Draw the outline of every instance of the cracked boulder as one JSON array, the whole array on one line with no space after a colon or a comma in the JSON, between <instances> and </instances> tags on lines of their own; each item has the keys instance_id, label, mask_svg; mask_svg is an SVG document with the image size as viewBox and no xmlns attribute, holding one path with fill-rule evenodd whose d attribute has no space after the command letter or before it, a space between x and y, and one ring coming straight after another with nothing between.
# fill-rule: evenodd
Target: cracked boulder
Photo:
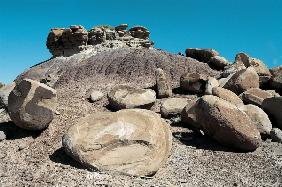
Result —
<instances>
[{"instance_id":1,"label":"cracked boulder","mask_svg":"<svg viewBox=\"0 0 282 187\"><path fill-rule=\"evenodd\" d=\"M11 92L8 98L8 108L9 114L12 120L18 127L29 130L42 130L48 127L48 126L53 119L57 104L57 100L56 91L49 87L44 84L29 79L25 79L19 82Z\"/></svg>"},{"instance_id":2,"label":"cracked boulder","mask_svg":"<svg viewBox=\"0 0 282 187\"><path fill-rule=\"evenodd\" d=\"M137 108L143 108L147 109L152 107L156 100L156 92L150 89L140 89L125 85L118 85L111 90L108 95L109 103L110 107L116 110L124 109Z\"/></svg>"},{"instance_id":3,"label":"cracked boulder","mask_svg":"<svg viewBox=\"0 0 282 187\"><path fill-rule=\"evenodd\" d=\"M151 111L142 109L127 109L116 112L98 112L81 119L78 123L71 127L63 137L63 146L67 154L72 157L83 165L90 169L104 171L115 172L128 175L137 176L151 176L155 174L161 166L165 163L169 156L172 144L172 136L168 124L155 113Z\"/></svg>"}]
</instances>

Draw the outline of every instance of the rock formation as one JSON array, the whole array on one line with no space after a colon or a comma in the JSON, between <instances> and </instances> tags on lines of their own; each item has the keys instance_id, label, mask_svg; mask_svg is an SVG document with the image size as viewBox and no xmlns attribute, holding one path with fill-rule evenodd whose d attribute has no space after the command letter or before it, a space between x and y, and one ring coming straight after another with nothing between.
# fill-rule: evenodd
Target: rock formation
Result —
<instances>
[{"instance_id":1,"label":"rock formation","mask_svg":"<svg viewBox=\"0 0 282 187\"><path fill-rule=\"evenodd\" d=\"M161 98L170 97L172 94L172 90L171 83L169 77L168 78L166 74L162 69L158 68L156 71L156 84L157 94L159 98Z\"/></svg>"}]
</instances>

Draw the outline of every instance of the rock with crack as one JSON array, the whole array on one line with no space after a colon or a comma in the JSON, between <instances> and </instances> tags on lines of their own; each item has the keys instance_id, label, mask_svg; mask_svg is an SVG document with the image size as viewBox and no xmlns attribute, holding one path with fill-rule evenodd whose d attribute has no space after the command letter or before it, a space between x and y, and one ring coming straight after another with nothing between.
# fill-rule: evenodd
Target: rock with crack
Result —
<instances>
[{"instance_id":1,"label":"rock with crack","mask_svg":"<svg viewBox=\"0 0 282 187\"><path fill-rule=\"evenodd\" d=\"M207 76L203 74L195 73L186 73L182 75L180 79L180 88L185 91L187 91L193 93L198 93L196 94L204 93L207 79Z\"/></svg>"},{"instance_id":2,"label":"rock with crack","mask_svg":"<svg viewBox=\"0 0 282 187\"><path fill-rule=\"evenodd\" d=\"M232 91L238 95L247 90L253 88L259 88L259 77L258 75L253 67L249 67L249 68L240 71L232 75L227 81L223 87Z\"/></svg>"},{"instance_id":3,"label":"rock with crack","mask_svg":"<svg viewBox=\"0 0 282 187\"><path fill-rule=\"evenodd\" d=\"M16 84L17 83L13 82L10 84L6 85L1 88L0 89L0 109L4 108L6 111L8 107L8 97L10 93L14 88Z\"/></svg>"},{"instance_id":4,"label":"rock with crack","mask_svg":"<svg viewBox=\"0 0 282 187\"><path fill-rule=\"evenodd\" d=\"M190 57L195 59L201 62L208 63L208 62L211 58L219 55L219 54L216 50L212 49L208 49L194 48L188 48L187 50L186 48L185 54L186 52L186 57Z\"/></svg>"},{"instance_id":5,"label":"rock with crack","mask_svg":"<svg viewBox=\"0 0 282 187\"><path fill-rule=\"evenodd\" d=\"M125 85L119 85L112 88L108 95L109 103L110 107L116 110L124 109L137 108L143 108L148 109L152 107L156 100L156 92L150 89L140 89Z\"/></svg>"},{"instance_id":6,"label":"rock with crack","mask_svg":"<svg viewBox=\"0 0 282 187\"><path fill-rule=\"evenodd\" d=\"M95 113L81 119L78 123L71 127L63 137L63 146L68 155L69 155L82 164L90 169L95 169L101 171L107 171L116 172L128 175L137 176L151 176L155 174L161 166L165 163L169 156L172 144L172 136L168 124L155 113L151 111L143 109L125 109L117 112L105 112Z\"/></svg>"},{"instance_id":7,"label":"rock with crack","mask_svg":"<svg viewBox=\"0 0 282 187\"><path fill-rule=\"evenodd\" d=\"M163 117L167 118L172 117L178 115L180 115L185 106L188 104L188 99L186 98L167 98L161 105L160 112Z\"/></svg>"},{"instance_id":8,"label":"rock with crack","mask_svg":"<svg viewBox=\"0 0 282 187\"><path fill-rule=\"evenodd\" d=\"M264 99L262 103L262 107L265 112L269 115L273 125L278 127L278 128L282 129L282 96L278 97L273 97Z\"/></svg>"},{"instance_id":9,"label":"rock with crack","mask_svg":"<svg viewBox=\"0 0 282 187\"><path fill-rule=\"evenodd\" d=\"M57 105L57 100L56 91L49 87L44 84L29 79L25 79L19 82L11 92L8 99L8 108L9 114L12 120L18 127L29 130L42 130L48 127L48 126L54 117L54 113L56 109Z\"/></svg>"},{"instance_id":10,"label":"rock with crack","mask_svg":"<svg viewBox=\"0 0 282 187\"><path fill-rule=\"evenodd\" d=\"M212 89L212 95L216 96L229 102L237 106L238 107L244 105L243 101L233 92L229 90L219 87L216 87Z\"/></svg>"},{"instance_id":11,"label":"rock with crack","mask_svg":"<svg viewBox=\"0 0 282 187\"><path fill-rule=\"evenodd\" d=\"M261 134L262 135L270 135L270 132L272 128L272 124L268 116L262 109L257 106L249 104L250 105L244 105L239 108L241 109L247 114L257 127L257 128Z\"/></svg>"},{"instance_id":12,"label":"rock with crack","mask_svg":"<svg viewBox=\"0 0 282 187\"><path fill-rule=\"evenodd\" d=\"M165 73L162 69L158 68L156 71L156 84L157 94L159 98L164 98L172 96L172 89L171 84L169 79Z\"/></svg>"}]
</instances>

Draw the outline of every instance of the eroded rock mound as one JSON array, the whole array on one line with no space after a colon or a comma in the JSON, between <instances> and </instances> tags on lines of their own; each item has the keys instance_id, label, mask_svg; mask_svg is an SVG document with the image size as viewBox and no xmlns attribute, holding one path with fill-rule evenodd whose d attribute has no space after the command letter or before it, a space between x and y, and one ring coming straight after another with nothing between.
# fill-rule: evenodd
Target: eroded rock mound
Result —
<instances>
[{"instance_id":1,"label":"eroded rock mound","mask_svg":"<svg viewBox=\"0 0 282 187\"><path fill-rule=\"evenodd\" d=\"M123 109L140 108L144 108L149 109L153 105L156 100L156 92L150 89L139 89L132 87L124 85L118 85L111 90L108 95L109 103L109 104L113 109L118 110Z\"/></svg>"},{"instance_id":2,"label":"eroded rock mound","mask_svg":"<svg viewBox=\"0 0 282 187\"><path fill-rule=\"evenodd\" d=\"M57 104L57 100L56 91L49 87L44 84L29 79L25 79L17 84L10 94L8 100L8 108L9 114L13 122L18 126L25 129L30 130L41 130L47 128L49 124L53 119Z\"/></svg>"},{"instance_id":3,"label":"eroded rock mound","mask_svg":"<svg viewBox=\"0 0 282 187\"><path fill-rule=\"evenodd\" d=\"M112 171L135 176L149 176L154 175L166 160L170 154L172 140L172 136L168 125L155 113L151 111L140 109L125 109L114 113L110 112L98 113L93 114L81 119L77 124L71 127L63 137L63 146L68 154L82 164L89 168L94 168L102 171L105 170Z\"/></svg>"}]
</instances>

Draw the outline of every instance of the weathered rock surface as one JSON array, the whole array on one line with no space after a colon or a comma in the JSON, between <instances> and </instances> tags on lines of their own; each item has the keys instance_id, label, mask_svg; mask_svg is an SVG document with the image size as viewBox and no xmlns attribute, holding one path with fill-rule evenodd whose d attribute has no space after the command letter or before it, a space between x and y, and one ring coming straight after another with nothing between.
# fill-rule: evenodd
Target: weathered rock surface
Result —
<instances>
[{"instance_id":1,"label":"weathered rock surface","mask_svg":"<svg viewBox=\"0 0 282 187\"><path fill-rule=\"evenodd\" d=\"M262 103L262 107L264 111L268 114L271 120L273 125L278 127L278 128L282 129L282 96L278 97L273 97L264 99L264 101Z\"/></svg>"},{"instance_id":2,"label":"weathered rock surface","mask_svg":"<svg viewBox=\"0 0 282 187\"><path fill-rule=\"evenodd\" d=\"M227 78L229 76L242 70L246 69L245 65L244 64L239 62L236 62L230 65L228 65L224 67L224 71L221 74L221 75L223 78Z\"/></svg>"},{"instance_id":3,"label":"weathered rock surface","mask_svg":"<svg viewBox=\"0 0 282 187\"><path fill-rule=\"evenodd\" d=\"M211 67L217 69L224 69L225 65L226 66L231 64L223 57L219 56L214 56L210 58L208 62L208 63L210 66Z\"/></svg>"},{"instance_id":4,"label":"weathered rock surface","mask_svg":"<svg viewBox=\"0 0 282 187\"><path fill-rule=\"evenodd\" d=\"M275 67L270 70L273 77L272 78L271 84L272 88L276 89L277 90L281 93L282 93L282 66L277 66L279 67Z\"/></svg>"},{"instance_id":5,"label":"weathered rock surface","mask_svg":"<svg viewBox=\"0 0 282 187\"><path fill-rule=\"evenodd\" d=\"M188 104L188 99L186 98L167 98L161 105L160 112L163 117L168 118L176 115L180 115L185 106Z\"/></svg>"},{"instance_id":6,"label":"weathered rock surface","mask_svg":"<svg viewBox=\"0 0 282 187\"><path fill-rule=\"evenodd\" d=\"M207 95L202 97L198 100L196 110L197 121L201 126L202 130L203 128L204 133L208 135L220 143L224 145L236 148L247 151L252 151L256 149L260 146L261 140L260 134L255 125L247 115L247 114L240 110L234 105L226 101L215 96Z\"/></svg>"},{"instance_id":7,"label":"weathered rock surface","mask_svg":"<svg viewBox=\"0 0 282 187\"><path fill-rule=\"evenodd\" d=\"M103 98L104 96L104 95L101 91L95 90L93 90L90 95L90 98L89 99L93 102L97 101Z\"/></svg>"},{"instance_id":8,"label":"weathered rock surface","mask_svg":"<svg viewBox=\"0 0 282 187\"><path fill-rule=\"evenodd\" d=\"M208 63L208 62L211 58L219 55L219 54L216 50L212 49L208 49L192 48L188 48L187 50L186 48L185 54L186 52L186 57L190 57L195 59L201 62L203 62Z\"/></svg>"},{"instance_id":9,"label":"weathered rock surface","mask_svg":"<svg viewBox=\"0 0 282 187\"><path fill-rule=\"evenodd\" d=\"M8 106L8 97L10 93L14 88L16 84L14 83L16 82L12 82L11 84L6 85L1 88L0 89L0 109L3 108L7 110Z\"/></svg>"},{"instance_id":10,"label":"weathered rock surface","mask_svg":"<svg viewBox=\"0 0 282 187\"><path fill-rule=\"evenodd\" d=\"M218 87L219 85L219 84L218 80L213 77L209 77L206 82L205 93L207 95L212 95L212 90L214 87Z\"/></svg>"},{"instance_id":11,"label":"weathered rock surface","mask_svg":"<svg viewBox=\"0 0 282 187\"><path fill-rule=\"evenodd\" d=\"M180 85L181 89L182 89L189 92L194 93L204 93L207 79L207 76L203 74L195 73L186 73L182 75L180 79Z\"/></svg>"},{"instance_id":12,"label":"weathered rock surface","mask_svg":"<svg viewBox=\"0 0 282 187\"><path fill-rule=\"evenodd\" d=\"M151 111L140 109L125 109L114 113L110 112L105 112L95 113L81 119L78 123L71 127L63 137L63 146L68 154L83 165L91 169L95 168L102 171L111 171L134 176L150 176L155 174L158 170L166 161L170 153L172 141L172 136L168 124L155 113Z\"/></svg>"},{"instance_id":13,"label":"weathered rock surface","mask_svg":"<svg viewBox=\"0 0 282 187\"><path fill-rule=\"evenodd\" d=\"M172 96L172 88L171 83L168 77L165 73L161 68L158 68L156 71L156 85L157 93L159 98L164 98Z\"/></svg>"},{"instance_id":14,"label":"weathered rock surface","mask_svg":"<svg viewBox=\"0 0 282 187\"><path fill-rule=\"evenodd\" d=\"M240 107L250 118L257 127L257 128L261 134L265 135L269 135L272 128L272 124L268 117L268 116L262 109L257 106L249 104L250 105L244 105Z\"/></svg>"},{"instance_id":15,"label":"weathered rock surface","mask_svg":"<svg viewBox=\"0 0 282 187\"><path fill-rule=\"evenodd\" d=\"M242 100L247 104L252 104L261 107L262 103L264 99L276 96L278 96L278 95L275 91L273 92L268 91L257 88L252 88L242 93L241 96Z\"/></svg>"},{"instance_id":16,"label":"weathered rock surface","mask_svg":"<svg viewBox=\"0 0 282 187\"><path fill-rule=\"evenodd\" d=\"M219 87L216 87L212 89L212 95L216 96L235 105L238 107L244 104L242 100L233 92L229 90Z\"/></svg>"},{"instance_id":17,"label":"weathered rock surface","mask_svg":"<svg viewBox=\"0 0 282 187\"><path fill-rule=\"evenodd\" d=\"M109 103L109 104L112 108L118 110L123 109L140 108L144 108L149 109L153 105L156 100L156 92L150 89L139 89L132 87L124 85L119 85L112 88L108 95Z\"/></svg>"},{"instance_id":18,"label":"weathered rock surface","mask_svg":"<svg viewBox=\"0 0 282 187\"><path fill-rule=\"evenodd\" d=\"M281 130L277 128L273 128L270 133L271 139L276 142L282 143L282 130Z\"/></svg>"},{"instance_id":19,"label":"weathered rock surface","mask_svg":"<svg viewBox=\"0 0 282 187\"><path fill-rule=\"evenodd\" d=\"M196 113L198 97L197 99L189 100L187 105L184 108L181 113L181 120L185 125L186 126L193 129L193 128L198 130L201 129L201 125L197 123L197 118Z\"/></svg>"},{"instance_id":20,"label":"weathered rock surface","mask_svg":"<svg viewBox=\"0 0 282 187\"><path fill-rule=\"evenodd\" d=\"M8 108L9 114L13 122L18 126L25 129L30 130L41 130L47 128L49 124L54 118L54 112L57 106L57 102L56 91L49 87L44 84L29 79L25 79L17 84L10 94L8 100Z\"/></svg>"},{"instance_id":21,"label":"weathered rock surface","mask_svg":"<svg viewBox=\"0 0 282 187\"><path fill-rule=\"evenodd\" d=\"M224 86L224 88L228 89L232 91L238 95L245 91L250 89L253 88L259 88L259 77L254 68L250 67L245 70L242 70L236 73L228 80Z\"/></svg>"}]
</instances>

